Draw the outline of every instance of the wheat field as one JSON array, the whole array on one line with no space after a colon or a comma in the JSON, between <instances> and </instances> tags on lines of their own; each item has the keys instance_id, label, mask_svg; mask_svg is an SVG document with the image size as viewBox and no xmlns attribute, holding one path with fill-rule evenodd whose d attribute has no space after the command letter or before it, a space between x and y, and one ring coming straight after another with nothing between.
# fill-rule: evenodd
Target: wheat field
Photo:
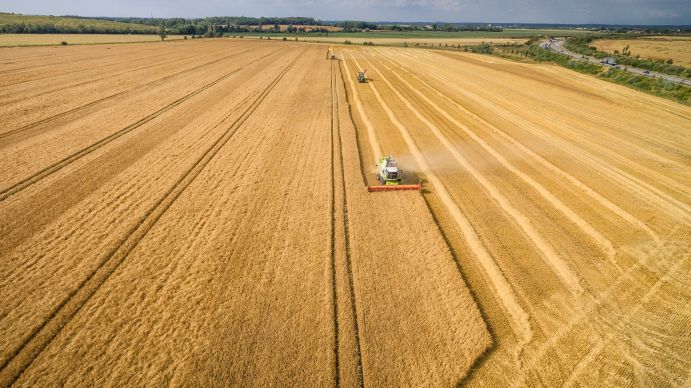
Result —
<instances>
[{"instance_id":1,"label":"wheat field","mask_svg":"<svg viewBox=\"0 0 691 388\"><path fill-rule=\"evenodd\" d=\"M245 386L605 386L684 386L691 377L691 200L691 108L554 66L522 64L479 55L418 49L345 47L335 49L337 60L326 60L330 46L287 41L207 39L172 43L0 49L0 221L0 386L106 385ZM375 160L386 154L395 155L411 180L422 180L422 192L367 193L364 186L375 183ZM356 83L358 69L366 67L370 82Z\"/></svg>"},{"instance_id":2,"label":"wheat field","mask_svg":"<svg viewBox=\"0 0 691 388\"><path fill-rule=\"evenodd\" d=\"M687 67L691 67L691 37L676 37L672 36L662 37L650 37L650 39L641 38L639 39L611 39L595 40L592 45L603 51L610 52L618 51L623 52L624 47L629 46L629 50L633 56L640 55L639 57L660 60L665 60L672 59L674 64Z\"/></svg>"}]
</instances>

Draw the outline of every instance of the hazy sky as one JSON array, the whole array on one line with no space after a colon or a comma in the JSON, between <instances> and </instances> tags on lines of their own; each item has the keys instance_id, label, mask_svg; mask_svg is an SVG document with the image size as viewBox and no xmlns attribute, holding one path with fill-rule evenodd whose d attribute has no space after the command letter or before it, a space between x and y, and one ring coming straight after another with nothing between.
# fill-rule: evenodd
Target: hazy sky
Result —
<instances>
[{"instance_id":1,"label":"hazy sky","mask_svg":"<svg viewBox=\"0 0 691 388\"><path fill-rule=\"evenodd\" d=\"M106 1L102 0L0 0L0 11L30 14L39 14L97 16L144 16L165 17L242 16L310 16L321 19L334 20L352 19L374 21L425 21L480 22L577 23L640 24L691 24L691 0L385 0L381 1L367 0L140 0Z\"/></svg>"}]
</instances>

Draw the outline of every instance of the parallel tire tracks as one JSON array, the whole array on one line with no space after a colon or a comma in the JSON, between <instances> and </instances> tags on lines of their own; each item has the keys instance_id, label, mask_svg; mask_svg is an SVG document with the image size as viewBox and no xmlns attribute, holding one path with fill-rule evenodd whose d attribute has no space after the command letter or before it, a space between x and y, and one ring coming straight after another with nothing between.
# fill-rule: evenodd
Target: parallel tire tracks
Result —
<instances>
[{"instance_id":1,"label":"parallel tire tracks","mask_svg":"<svg viewBox=\"0 0 691 388\"><path fill-rule=\"evenodd\" d=\"M571 174L563 170L505 132L481 117L472 112L461 104L444 93L401 65L397 67L417 81L454 106L461 112L489 130L492 133L502 138L514 147L530 157L545 168L568 182L590 197L604 207L631 224L644 231L659 245L660 240L656 233L644 223L622 208L615 204ZM470 92L454 88L461 93L468 93ZM444 78L445 81L449 79Z\"/></svg>"},{"instance_id":2,"label":"parallel tire tracks","mask_svg":"<svg viewBox=\"0 0 691 388\"><path fill-rule=\"evenodd\" d=\"M132 226L118 245L107 253L96 267L61 303L57 305L45 321L35 328L0 367L0 386L11 386L43 351L119 267L181 194L188 187L243 124L256 110L284 76L294 65L302 55L298 54L269 84L250 105L196 161L140 219L138 223Z\"/></svg>"},{"instance_id":3,"label":"parallel tire tracks","mask_svg":"<svg viewBox=\"0 0 691 388\"><path fill-rule=\"evenodd\" d=\"M552 206L559 211L575 225L592 238L609 257L614 257L615 251L612 243L591 225L563 202L555 195L527 174L520 170L487 143L470 128L457 120L446 111L404 79L397 73L383 62L379 60L382 65L413 93L419 97L426 105L434 110L472 139L500 164L509 171L522 180L538 193ZM446 138L441 141L448 141Z\"/></svg>"},{"instance_id":4,"label":"parallel tire tracks","mask_svg":"<svg viewBox=\"0 0 691 388\"><path fill-rule=\"evenodd\" d=\"M83 71L82 69L74 69L72 70L57 74L51 74L44 77L35 78L7 84L3 85L7 87L26 83L39 81L45 79L58 77ZM152 57L143 56L129 60L125 60L122 62L101 64L103 65L89 67L89 70L102 69L111 66L119 66L126 62L139 61L151 60ZM128 70L118 73L112 74L103 78L111 77L151 67L153 65L147 65ZM167 53L154 56L157 57L170 55ZM174 59L162 63L168 63L173 62L176 60ZM187 56L180 59L187 59L194 56ZM27 98L32 98L33 96ZM59 90L64 89L60 88Z\"/></svg>"},{"instance_id":5,"label":"parallel tire tracks","mask_svg":"<svg viewBox=\"0 0 691 388\"><path fill-rule=\"evenodd\" d=\"M368 61L387 86L399 99L432 133L462 167L485 190L486 194L496 202L505 214L513 220L521 232L541 254L544 260L560 278L573 294L580 294L583 290L578 276L561 257L547 240L533 225L528 217L516 207L514 203L502 193L500 189L490 181L468 160L460 153L442 133L439 127L433 123L425 116L396 88L387 79L372 63Z\"/></svg>"},{"instance_id":6,"label":"parallel tire tracks","mask_svg":"<svg viewBox=\"0 0 691 388\"><path fill-rule=\"evenodd\" d=\"M0 134L0 140L10 136L38 126L84 110L98 104L146 87L150 87L177 76L204 67L214 64L234 56L243 54L249 51L255 50L258 48L251 48L227 56L186 69L177 72L144 84L98 99L77 107L40 120L30 124L1 133ZM99 80L92 80L88 82L95 82ZM268 56L279 50L277 50L267 55ZM262 59L267 56L259 58Z\"/></svg>"},{"instance_id":7,"label":"parallel tire tracks","mask_svg":"<svg viewBox=\"0 0 691 388\"><path fill-rule=\"evenodd\" d=\"M0 202L28 187L46 177L60 170L66 166L91 153L103 146L132 131L153 120L159 116L226 79L241 70L245 67L266 57L264 56L233 70L214 80L180 98L158 110L102 139L37 172L9 187L0 191ZM273 54L271 53L266 56Z\"/></svg>"},{"instance_id":8,"label":"parallel tire tracks","mask_svg":"<svg viewBox=\"0 0 691 388\"><path fill-rule=\"evenodd\" d=\"M335 380L335 387L340 387L340 371L339 348L339 321L338 306L337 277L336 273L337 263L336 238L336 197L336 183L335 178L336 174L335 155L335 147L334 132L338 130L339 126L338 119L338 104L336 92L334 65L332 60L330 66L331 99L332 97L331 112L332 115L330 137L331 155L331 164L332 168L331 177L331 197L330 201L331 223L331 275L332 297L334 340Z\"/></svg>"},{"instance_id":9,"label":"parallel tire tracks","mask_svg":"<svg viewBox=\"0 0 691 388\"><path fill-rule=\"evenodd\" d=\"M350 243L350 234L348 212L348 206L344 167L343 162L343 148L340 128L339 124L336 129L339 147L339 160L341 172L341 189L343 193L343 213L344 233L346 264L346 274L347 274L353 324L355 339L355 350L357 361L357 369L358 387L364 388L364 371L362 362L361 345L361 340L359 330L356 297L352 267L352 259ZM341 78L341 82L345 88L345 80L343 80L343 72L339 71ZM338 96L338 92L334 79L334 84L337 102ZM336 101L336 109L338 106ZM348 66L344 64L344 67Z\"/></svg>"},{"instance_id":10,"label":"parallel tire tracks","mask_svg":"<svg viewBox=\"0 0 691 388\"><path fill-rule=\"evenodd\" d=\"M451 196L443 183L429 166L404 124L399 120L379 93L374 83L369 83L370 88L379 104L389 118L389 120L398 130L420 169L435 189L435 193L447 209L457 225L469 247L483 268L495 289L498 297L509 315L512 329L519 340L519 348L531 342L533 338L533 333L528 314L518 301L517 296L509 282L495 260L484 245L471 223ZM353 58L354 63L359 67L358 59Z\"/></svg>"}]
</instances>

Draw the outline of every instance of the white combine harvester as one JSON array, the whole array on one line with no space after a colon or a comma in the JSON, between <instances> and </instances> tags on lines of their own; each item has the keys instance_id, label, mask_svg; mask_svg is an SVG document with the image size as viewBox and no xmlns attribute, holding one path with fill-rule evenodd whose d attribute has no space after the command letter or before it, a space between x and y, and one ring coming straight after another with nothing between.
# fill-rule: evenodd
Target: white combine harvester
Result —
<instances>
[{"instance_id":1,"label":"white combine harvester","mask_svg":"<svg viewBox=\"0 0 691 388\"><path fill-rule=\"evenodd\" d=\"M404 176L404 172L398 168L396 160L393 157L389 156L381 159L377 166L377 180L382 184L374 186L367 186L368 192L383 191L421 190L421 184L405 185L401 184Z\"/></svg>"}]
</instances>

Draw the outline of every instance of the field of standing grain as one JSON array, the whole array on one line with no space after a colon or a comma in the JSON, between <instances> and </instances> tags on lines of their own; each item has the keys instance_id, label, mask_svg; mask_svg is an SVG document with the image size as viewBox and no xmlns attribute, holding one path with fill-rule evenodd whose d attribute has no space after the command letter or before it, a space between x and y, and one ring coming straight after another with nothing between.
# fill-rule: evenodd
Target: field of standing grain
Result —
<instances>
[{"instance_id":1,"label":"field of standing grain","mask_svg":"<svg viewBox=\"0 0 691 388\"><path fill-rule=\"evenodd\" d=\"M338 61L325 60L328 46L292 42L209 39L161 44L0 49L0 220L0 386L93 385L403 386L506 385L685 385L691 369L691 219L690 108L557 67L521 64L490 57L412 49L351 47L337 50ZM385 153L395 155L411 179L423 179L423 192L367 193L363 186L374 183L374 161ZM357 69L366 67L371 82L356 83Z\"/></svg>"},{"instance_id":2,"label":"field of standing grain","mask_svg":"<svg viewBox=\"0 0 691 388\"><path fill-rule=\"evenodd\" d=\"M599 50L612 53L616 50L622 52L627 45L632 56L640 55L641 58L646 58L660 60L665 60L672 59L674 64L687 67L691 67L691 37L660 36L656 37L633 39L606 39L593 41L593 45Z\"/></svg>"}]
</instances>

